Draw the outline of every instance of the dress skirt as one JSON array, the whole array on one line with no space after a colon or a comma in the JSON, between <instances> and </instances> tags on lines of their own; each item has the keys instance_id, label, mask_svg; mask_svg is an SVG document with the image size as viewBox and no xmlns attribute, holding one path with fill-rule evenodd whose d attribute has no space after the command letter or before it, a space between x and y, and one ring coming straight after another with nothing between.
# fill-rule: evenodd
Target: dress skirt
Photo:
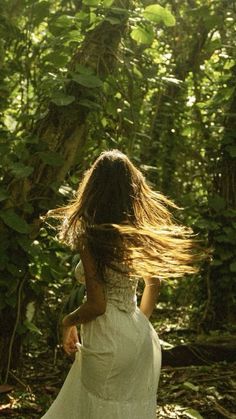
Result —
<instances>
[{"instance_id":1,"label":"dress skirt","mask_svg":"<svg viewBox=\"0 0 236 419\"><path fill-rule=\"evenodd\" d=\"M131 313L122 311L108 301L106 312L92 321L81 326L81 332L82 344L78 346L75 360L63 385L56 399L42 419L156 419L156 397L161 365L161 350L157 334L146 316L137 308Z\"/></svg>"}]
</instances>

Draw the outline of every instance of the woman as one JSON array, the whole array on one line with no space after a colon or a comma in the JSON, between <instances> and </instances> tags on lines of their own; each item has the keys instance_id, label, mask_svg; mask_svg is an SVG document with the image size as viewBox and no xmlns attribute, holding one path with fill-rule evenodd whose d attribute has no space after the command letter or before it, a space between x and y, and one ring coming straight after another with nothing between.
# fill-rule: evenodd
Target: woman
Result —
<instances>
[{"instance_id":1,"label":"woman","mask_svg":"<svg viewBox=\"0 0 236 419\"><path fill-rule=\"evenodd\" d=\"M87 300L78 308L63 319L63 347L68 354L76 352L75 360L59 395L42 419L154 419L156 415L156 397L161 365L161 351L158 337L149 320L155 305L160 286L160 278L178 277L198 271L192 264L199 259L199 253L192 251L196 246L190 230L176 223L166 206L178 208L174 203L159 193L153 191L147 184L143 175L131 162L126 155L117 150L102 153L85 175L79 187L75 200L65 207L50 211L49 216L61 219L60 230L60 239L80 253L81 262L76 271L76 275L80 281L86 283ZM139 309L136 300L136 289L139 280L143 280L145 285ZM81 325L81 344L77 332L77 325Z\"/></svg>"}]
</instances>

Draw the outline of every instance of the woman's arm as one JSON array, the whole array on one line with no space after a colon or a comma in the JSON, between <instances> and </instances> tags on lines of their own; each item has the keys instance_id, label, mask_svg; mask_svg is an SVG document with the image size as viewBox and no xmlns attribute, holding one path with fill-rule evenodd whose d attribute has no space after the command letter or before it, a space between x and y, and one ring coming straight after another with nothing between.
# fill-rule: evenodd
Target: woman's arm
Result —
<instances>
[{"instance_id":1,"label":"woman's arm","mask_svg":"<svg viewBox=\"0 0 236 419\"><path fill-rule=\"evenodd\" d=\"M160 285L161 283L160 279L155 278L151 278L149 279L145 279L145 287L142 296L140 304L140 310L145 314L148 319L151 315L155 306L160 289Z\"/></svg>"},{"instance_id":2,"label":"woman's arm","mask_svg":"<svg viewBox=\"0 0 236 419\"><path fill-rule=\"evenodd\" d=\"M64 317L62 323L63 327L68 327L77 325L79 323L85 323L90 321L94 319L98 316L104 314L106 309L106 301L103 282L100 277L99 279L95 262L87 246L86 243L83 247L82 245L80 251L80 255L83 265L84 269L86 286L87 296L87 301L75 310Z\"/></svg>"}]
</instances>

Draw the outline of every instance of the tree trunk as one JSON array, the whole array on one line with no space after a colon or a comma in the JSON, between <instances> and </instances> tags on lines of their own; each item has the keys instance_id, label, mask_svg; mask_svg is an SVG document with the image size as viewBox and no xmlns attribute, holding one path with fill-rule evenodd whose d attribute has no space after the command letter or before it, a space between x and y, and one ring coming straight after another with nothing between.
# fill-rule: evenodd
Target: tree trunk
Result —
<instances>
[{"instance_id":1,"label":"tree trunk","mask_svg":"<svg viewBox=\"0 0 236 419\"><path fill-rule=\"evenodd\" d=\"M202 342L197 342L185 345L177 345L171 349L167 350L162 349L162 365L165 366L178 367L194 365L208 365L212 363L225 361L226 362L236 362L236 338L232 336L232 337L224 342L214 341L207 342L201 343Z\"/></svg>"}]
</instances>

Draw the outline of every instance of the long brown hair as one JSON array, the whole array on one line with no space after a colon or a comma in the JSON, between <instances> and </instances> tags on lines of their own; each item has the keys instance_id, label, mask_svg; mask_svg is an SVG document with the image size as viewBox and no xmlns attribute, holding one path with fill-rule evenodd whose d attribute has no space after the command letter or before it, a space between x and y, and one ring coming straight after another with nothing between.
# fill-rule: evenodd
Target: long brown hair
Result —
<instances>
[{"instance_id":1,"label":"long brown hair","mask_svg":"<svg viewBox=\"0 0 236 419\"><path fill-rule=\"evenodd\" d=\"M106 267L112 267L116 269L122 262L129 266L131 275L145 276L155 276L163 278L173 278L198 272L197 262L203 259L203 254L200 250L198 242L192 230L176 222L168 207L180 209L174 202L159 192L155 192L147 183L144 176L139 169L135 167L126 155L117 150L112 150L101 153L89 170L85 173L77 191L76 196L68 205L49 211L48 216L60 219L59 236L62 241L76 250L79 246L80 239L84 237L102 273Z\"/></svg>"}]
</instances>

